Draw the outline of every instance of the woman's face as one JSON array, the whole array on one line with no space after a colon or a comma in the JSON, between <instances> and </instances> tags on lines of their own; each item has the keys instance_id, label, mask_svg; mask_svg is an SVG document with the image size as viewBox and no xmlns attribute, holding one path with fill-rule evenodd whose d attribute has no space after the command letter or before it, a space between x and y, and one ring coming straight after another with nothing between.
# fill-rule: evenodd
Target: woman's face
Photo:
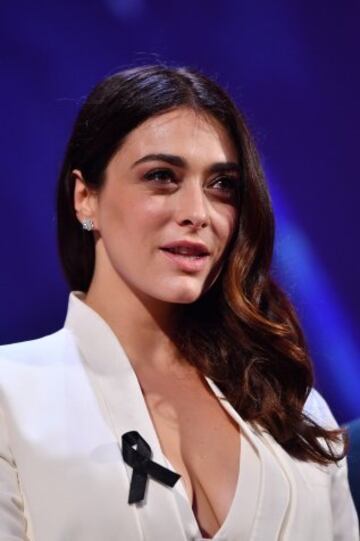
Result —
<instances>
[{"instance_id":1,"label":"woman's face","mask_svg":"<svg viewBox=\"0 0 360 541\"><path fill-rule=\"evenodd\" d=\"M223 127L212 117L200 116L190 109L182 107L149 119L130 132L106 168L104 185L92 202L92 215L97 232L95 276L97 282L102 281L102 288L112 288L114 295L123 294L124 288L130 288L133 292L169 303L192 303L215 281L220 269L221 258L234 230L237 218L239 171L236 149ZM167 244L185 241L204 244L209 255L197 258L189 255L175 255L163 249ZM81 187L77 184L76 193Z\"/></svg>"}]
</instances>

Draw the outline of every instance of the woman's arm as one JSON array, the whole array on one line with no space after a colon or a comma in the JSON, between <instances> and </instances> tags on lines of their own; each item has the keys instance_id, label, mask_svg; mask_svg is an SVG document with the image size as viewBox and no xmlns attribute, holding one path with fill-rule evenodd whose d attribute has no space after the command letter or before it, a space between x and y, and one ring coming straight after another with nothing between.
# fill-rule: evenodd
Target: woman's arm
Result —
<instances>
[{"instance_id":1,"label":"woman's arm","mask_svg":"<svg viewBox=\"0 0 360 541\"><path fill-rule=\"evenodd\" d=\"M331 499L334 521L334 541L357 541L360 539L359 534L359 523L355 508L351 495L349 487L348 476L347 460L345 457L339 464L339 466L334 468L332 476L332 484Z\"/></svg>"},{"instance_id":2,"label":"woman's arm","mask_svg":"<svg viewBox=\"0 0 360 541\"><path fill-rule=\"evenodd\" d=\"M16 466L10 449L6 424L4 413L0 407L0 541L30 541L26 535L26 520L24 514L23 502L19 485L18 476Z\"/></svg>"},{"instance_id":3,"label":"woman's arm","mask_svg":"<svg viewBox=\"0 0 360 541\"><path fill-rule=\"evenodd\" d=\"M331 501L333 521L333 541L359 541L359 523L357 514L350 490L348 478L348 470L347 459L346 457L336 464L331 464ZM310 415L313 419L324 427L330 429L339 427L327 403L318 391L313 389L310 394L304 408L306 413Z\"/></svg>"}]
</instances>

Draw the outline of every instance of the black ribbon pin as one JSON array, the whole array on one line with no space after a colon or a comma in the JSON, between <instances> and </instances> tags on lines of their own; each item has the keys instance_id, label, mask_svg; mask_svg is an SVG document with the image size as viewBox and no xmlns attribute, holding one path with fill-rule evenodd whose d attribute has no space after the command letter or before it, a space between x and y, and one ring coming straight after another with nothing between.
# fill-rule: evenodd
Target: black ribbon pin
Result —
<instances>
[{"instance_id":1,"label":"black ribbon pin","mask_svg":"<svg viewBox=\"0 0 360 541\"><path fill-rule=\"evenodd\" d=\"M181 476L170 470L151 460L152 451L148 444L137 431L130 431L122 435L122 455L125 462L133 468L128 499L129 504L141 502L144 498L148 475L154 479L163 483L168 486L173 487ZM132 448L137 444L137 449Z\"/></svg>"}]
</instances>

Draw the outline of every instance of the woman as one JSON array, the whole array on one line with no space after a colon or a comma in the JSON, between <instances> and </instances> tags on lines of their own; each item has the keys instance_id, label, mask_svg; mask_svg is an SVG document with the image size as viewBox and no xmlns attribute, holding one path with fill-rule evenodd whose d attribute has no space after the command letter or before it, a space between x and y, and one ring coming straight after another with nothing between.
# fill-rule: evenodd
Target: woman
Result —
<instances>
[{"instance_id":1,"label":"woman","mask_svg":"<svg viewBox=\"0 0 360 541\"><path fill-rule=\"evenodd\" d=\"M345 439L323 398L313 388L313 368L293 307L270 275L274 231L271 204L254 145L239 111L219 85L192 69L145 66L122 71L101 82L88 97L78 116L68 146L58 185L58 235L61 259L71 291L64 327L54 334L32 341L2 347L0 377L2 421L0 443L0 540L72 541L211 540L358 540L357 518L348 486Z\"/></svg>"}]
</instances>

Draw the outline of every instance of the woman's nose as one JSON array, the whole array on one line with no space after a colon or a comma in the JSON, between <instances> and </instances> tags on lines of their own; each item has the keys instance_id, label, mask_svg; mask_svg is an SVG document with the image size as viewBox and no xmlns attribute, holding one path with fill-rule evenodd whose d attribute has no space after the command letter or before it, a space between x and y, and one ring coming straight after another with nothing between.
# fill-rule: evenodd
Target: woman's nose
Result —
<instances>
[{"instance_id":1,"label":"woman's nose","mask_svg":"<svg viewBox=\"0 0 360 541\"><path fill-rule=\"evenodd\" d=\"M191 224L198 228L207 226L209 222L209 203L203 190L203 186L197 185L189 185L186 187L183 185L181 190L178 192L177 211L177 221L181 224Z\"/></svg>"}]
</instances>

